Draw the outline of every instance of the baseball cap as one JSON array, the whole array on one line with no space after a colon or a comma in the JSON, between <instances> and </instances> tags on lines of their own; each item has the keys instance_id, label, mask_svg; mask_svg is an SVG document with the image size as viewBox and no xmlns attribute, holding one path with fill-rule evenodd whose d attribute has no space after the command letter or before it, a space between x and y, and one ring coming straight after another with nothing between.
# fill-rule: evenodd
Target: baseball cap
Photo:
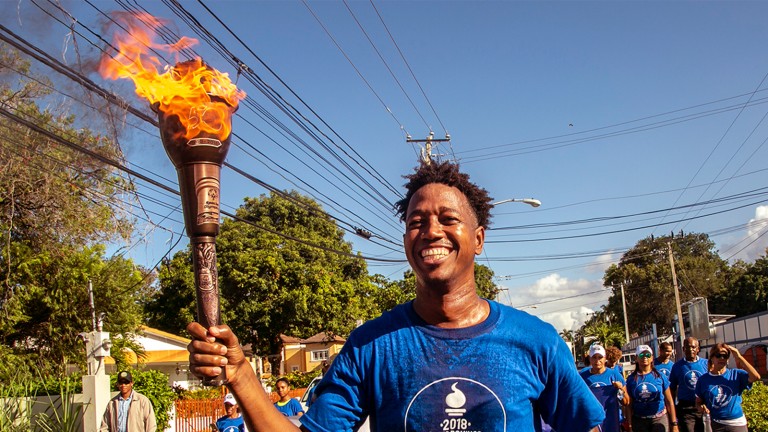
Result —
<instances>
[{"instance_id":1,"label":"baseball cap","mask_svg":"<svg viewBox=\"0 0 768 432\"><path fill-rule=\"evenodd\" d=\"M593 344L595 345L590 346L589 352L589 356L591 357L596 354L599 354L604 357L606 356L606 352L603 346L597 344Z\"/></svg>"},{"instance_id":2,"label":"baseball cap","mask_svg":"<svg viewBox=\"0 0 768 432\"><path fill-rule=\"evenodd\" d=\"M131 374L127 371L122 371L118 373L117 380L118 383L128 383L133 382L133 379Z\"/></svg>"},{"instance_id":3,"label":"baseball cap","mask_svg":"<svg viewBox=\"0 0 768 432\"><path fill-rule=\"evenodd\" d=\"M224 400L224 404L229 404L234 406L237 405L237 402L233 395L234 394L229 393L225 395Z\"/></svg>"},{"instance_id":4,"label":"baseball cap","mask_svg":"<svg viewBox=\"0 0 768 432\"><path fill-rule=\"evenodd\" d=\"M648 352L652 354L653 352L650 346L646 345L638 345L636 349L636 355L638 355L644 352Z\"/></svg>"}]
</instances>

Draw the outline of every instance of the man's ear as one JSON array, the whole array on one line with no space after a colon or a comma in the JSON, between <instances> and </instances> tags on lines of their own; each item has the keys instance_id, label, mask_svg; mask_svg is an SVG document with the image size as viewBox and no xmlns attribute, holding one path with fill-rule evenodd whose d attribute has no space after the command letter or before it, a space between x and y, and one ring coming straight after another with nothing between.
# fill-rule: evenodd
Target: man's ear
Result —
<instances>
[{"instance_id":1,"label":"man's ear","mask_svg":"<svg viewBox=\"0 0 768 432\"><path fill-rule=\"evenodd\" d=\"M485 227L481 226L480 226L476 228L475 236L476 242L476 246L475 253L476 255L480 255L482 253L484 245L485 229Z\"/></svg>"}]
</instances>

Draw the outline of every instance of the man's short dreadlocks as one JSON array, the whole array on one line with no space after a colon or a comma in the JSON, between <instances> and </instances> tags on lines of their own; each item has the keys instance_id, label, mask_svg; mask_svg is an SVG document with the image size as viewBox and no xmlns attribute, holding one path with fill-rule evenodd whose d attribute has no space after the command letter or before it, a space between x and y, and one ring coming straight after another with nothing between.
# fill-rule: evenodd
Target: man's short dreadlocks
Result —
<instances>
[{"instance_id":1,"label":"man's short dreadlocks","mask_svg":"<svg viewBox=\"0 0 768 432\"><path fill-rule=\"evenodd\" d=\"M456 188L464 194L475 214L479 225L488 228L491 216L490 211L492 198L488 196L488 191L469 181L469 175L459 171L459 166L446 161L441 163L422 164L411 174L403 177L409 180L405 185L407 192L404 198L395 203L396 214L400 216L401 221L405 220L408 207L411 199L418 189L428 184L439 183Z\"/></svg>"}]
</instances>

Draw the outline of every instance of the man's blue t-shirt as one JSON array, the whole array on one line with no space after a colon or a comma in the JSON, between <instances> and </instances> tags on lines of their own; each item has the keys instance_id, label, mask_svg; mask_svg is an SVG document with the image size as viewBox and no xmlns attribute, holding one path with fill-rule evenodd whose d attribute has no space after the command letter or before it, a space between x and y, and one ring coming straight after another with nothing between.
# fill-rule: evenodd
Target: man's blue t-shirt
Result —
<instances>
[{"instance_id":1,"label":"man's blue t-shirt","mask_svg":"<svg viewBox=\"0 0 768 432\"><path fill-rule=\"evenodd\" d=\"M291 398L286 402L276 402L275 405L278 410L286 416L292 416L296 415L300 412L304 412L302 407L300 403L295 399Z\"/></svg>"},{"instance_id":2,"label":"man's blue t-shirt","mask_svg":"<svg viewBox=\"0 0 768 432\"><path fill-rule=\"evenodd\" d=\"M657 360L659 359L655 359L654 362L654 366L659 372L663 374L669 379L672 367L673 367L674 363L674 362L670 360L665 363L662 363Z\"/></svg>"},{"instance_id":3,"label":"man's blue t-shirt","mask_svg":"<svg viewBox=\"0 0 768 432\"><path fill-rule=\"evenodd\" d=\"M664 394L665 390L669 388L669 382L664 374L650 372L646 374L640 374L633 372L627 379L627 389L631 398L632 408L632 414L641 417L649 417L654 416L662 412L665 408L665 399Z\"/></svg>"},{"instance_id":4,"label":"man's blue t-shirt","mask_svg":"<svg viewBox=\"0 0 768 432\"><path fill-rule=\"evenodd\" d=\"M697 357L694 361L690 362L684 358L676 362L673 366L669 378L671 391L677 391L677 397L678 401L690 404L695 403L695 392L696 384L699 378L708 372L708 360Z\"/></svg>"},{"instance_id":5,"label":"man's blue t-shirt","mask_svg":"<svg viewBox=\"0 0 768 432\"><path fill-rule=\"evenodd\" d=\"M600 374L592 374L591 370L587 370L580 372L581 377L587 384L594 395L604 408L606 413L606 417L600 430L603 432L620 432L620 412L617 394L619 389L613 386L613 382L619 381L624 385L625 381L622 375L614 368L606 368L604 372Z\"/></svg>"},{"instance_id":6,"label":"man's blue t-shirt","mask_svg":"<svg viewBox=\"0 0 768 432\"><path fill-rule=\"evenodd\" d=\"M751 388L751 383L749 383L749 374L745 370L739 369L727 369L723 375L714 375L710 373L701 376L696 385L695 395L700 397L710 411L711 418L714 420L726 420L739 418L744 415L741 405L742 401L741 393L746 389Z\"/></svg>"},{"instance_id":7,"label":"man's blue t-shirt","mask_svg":"<svg viewBox=\"0 0 768 432\"><path fill-rule=\"evenodd\" d=\"M216 421L216 426L219 432L244 432L245 430L244 422L242 416L234 418L231 418L227 416L223 416Z\"/></svg>"},{"instance_id":8,"label":"man's blue t-shirt","mask_svg":"<svg viewBox=\"0 0 768 432\"><path fill-rule=\"evenodd\" d=\"M543 420L558 430L587 431L600 424L605 412L576 372L569 349L553 327L525 313L489 300L490 314L484 322L467 328L447 329L426 324L414 311L412 302L401 305L360 327L353 332L315 392L317 397L311 408L299 421L310 431L330 430L341 431L353 430L369 416L373 431L423 431L430 430L527 432L541 429L541 422L534 412L540 413Z\"/></svg>"}]
</instances>

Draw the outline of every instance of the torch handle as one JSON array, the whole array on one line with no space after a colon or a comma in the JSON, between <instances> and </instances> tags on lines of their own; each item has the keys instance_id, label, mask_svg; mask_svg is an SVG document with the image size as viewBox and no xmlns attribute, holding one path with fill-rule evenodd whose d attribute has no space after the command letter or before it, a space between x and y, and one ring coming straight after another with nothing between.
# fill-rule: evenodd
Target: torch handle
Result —
<instances>
[{"instance_id":1,"label":"torch handle","mask_svg":"<svg viewBox=\"0 0 768 432\"><path fill-rule=\"evenodd\" d=\"M205 328L221 324L220 316L218 276L216 262L216 249L214 237L204 236L206 237L193 237L191 241L193 245L193 265L195 277L197 312L198 321ZM220 386L226 384L226 376L223 371L218 377L204 379L203 384L209 386Z\"/></svg>"}]
</instances>

